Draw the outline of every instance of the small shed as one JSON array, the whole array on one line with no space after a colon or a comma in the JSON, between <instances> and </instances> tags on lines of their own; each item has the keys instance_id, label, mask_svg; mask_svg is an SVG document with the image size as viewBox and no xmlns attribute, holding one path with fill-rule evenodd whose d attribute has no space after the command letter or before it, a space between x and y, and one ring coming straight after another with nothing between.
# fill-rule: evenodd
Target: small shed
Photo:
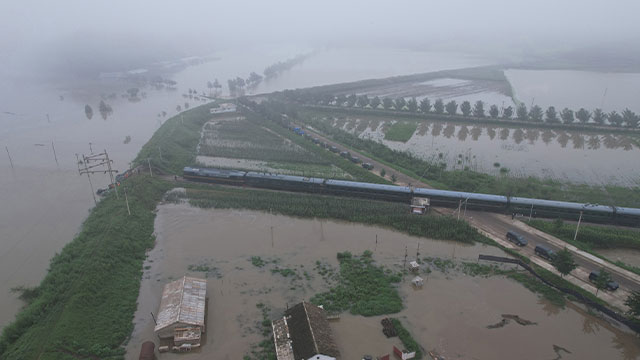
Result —
<instances>
[{"instance_id":1,"label":"small shed","mask_svg":"<svg viewBox=\"0 0 640 360\"><path fill-rule=\"evenodd\" d=\"M429 198L417 197L413 197L411 201L411 206L410 204L411 212L412 214L423 215L427 213L429 209L430 203L430 202Z\"/></svg>"},{"instance_id":2,"label":"small shed","mask_svg":"<svg viewBox=\"0 0 640 360\"><path fill-rule=\"evenodd\" d=\"M415 273L419 272L420 266L417 262L418 261L412 261L408 264L410 265L410 270Z\"/></svg>"},{"instance_id":3,"label":"small shed","mask_svg":"<svg viewBox=\"0 0 640 360\"><path fill-rule=\"evenodd\" d=\"M416 288L422 288L424 284L424 279L419 276L415 276L411 281L412 285Z\"/></svg>"},{"instance_id":4,"label":"small shed","mask_svg":"<svg viewBox=\"0 0 640 360\"><path fill-rule=\"evenodd\" d=\"M172 338L181 343L188 343L195 345L200 343L200 334L205 332L205 319L206 291L207 283L205 279L184 276L183 278L176 280L165 285L163 291L159 311L158 309L157 322L154 331L160 339Z\"/></svg>"}]
</instances>

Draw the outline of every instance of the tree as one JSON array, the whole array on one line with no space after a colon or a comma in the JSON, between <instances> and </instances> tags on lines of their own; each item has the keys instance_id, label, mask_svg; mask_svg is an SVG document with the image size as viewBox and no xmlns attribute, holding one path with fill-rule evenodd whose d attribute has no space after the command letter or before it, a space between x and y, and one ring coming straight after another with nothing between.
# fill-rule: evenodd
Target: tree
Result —
<instances>
[{"instance_id":1,"label":"tree","mask_svg":"<svg viewBox=\"0 0 640 360\"><path fill-rule=\"evenodd\" d=\"M352 94L347 97L347 105L348 107L352 107L356 104L357 100L357 96L354 94Z\"/></svg>"},{"instance_id":2,"label":"tree","mask_svg":"<svg viewBox=\"0 0 640 360\"><path fill-rule=\"evenodd\" d=\"M489 115L493 118L495 119L498 118L499 114L499 108L495 105L491 105L489 111Z\"/></svg>"},{"instance_id":3,"label":"tree","mask_svg":"<svg viewBox=\"0 0 640 360\"><path fill-rule=\"evenodd\" d=\"M607 118L607 114L602 111L602 109L598 108L596 108L593 113L593 119L595 123L602 126Z\"/></svg>"},{"instance_id":4,"label":"tree","mask_svg":"<svg viewBox=\"0 0 640 360\"><path fill-rule=\"evenodd\" d=\"M570 124L574 122L574 112L571 110L567 108L565 108L561 111L560 116L564 124Z\"/></svg>"},{"instance_id":5,"label":"tree","mask_svg":"<svg viewBox=\"0 0 640 360\"><path fill-rule=\"evenodd\" d=\"M104 121L106 119L113 111L112 107L106 103L102 100L101 100L99 104L99 111Z\"/></svg>"},{"instance_id":6,"label":"tree","mask_svg":"<svg viewBox=\"0 0 640 360\"><path fill-rule=\"evenodd\" d=\"M406 100L402 97L400 97L395 100L395 109L399 111L403 110L406 104Z\"/></svg>"},{"instance_id":7,"label":"tree","mask_svg":"<svg viewBox=\"0 0 640 360\"><path fill-rule=\"evenodd\" d=\"M213 83L213 87L218 91L222 88L222 86L219 82L217 78L216 78Z\"/></svg>"},{"instance_id":8,"label":"tree","mask_svg":"<svg viewBox=\"0 0 640 360\"><path fill-rule=\"evenodd\" d=\"M93 110L89 104L85 105L85 114L87 118L87 119L91 120L93 116Z\"/></svg>"},{"instance_id":9,"label":"tree","mask_svg":"<svg viewBox=\"0 0 640 360\"><path fill-rule=\"evenodd\" d=\"M545 112L546 117L545 120L548 123L558 123L559 121L556 110L554 106L550 106Z\"/></svg>"},{"instance_id":10,"label":"tree","mask_svg":"<svg viewBox=\"0 0 640 360\"><path fill-rule=\"evenodd\" d=\"M527 121L528 119L528 113L526 105L524 103L520 103L517 108L516 111L516 115L517 119L523 121Z\"/></svg>"},{"instance_id":11,"label":"tree","mask_svg":"<svg viewBox=\"0 0 640 360\"><path fill-rule=\"evenodd\" d=\"M458 105L455 100L452 100L445 105L446 110L449 115L456 115L457 111Z\"/></svg>"},{"instance_id":12,"label":"tree","mask_svg":"<svg viewBox=\"0 0 640 360\"><path fill-rule=\"evenodd\" d=\"M211 95L213 87L213 83L211 81L207 81L207 87L209 90L209 94Z\"/></svg>"},{"instance_id":13,"label":"tree","mask_svg":"<svg viewBox=\"0 0 640 360\"><path fill-rule=\"evenodd\" d=\"M464 101L460 106L460 111L462 112L463 116L469 116L471 113L471 105L469 101Z\"/></svg>"},{"instance_id":14,"label":"tree","mask_svg":"<svg viewBox=\"0 0 640 360\"><path fill-rule=\"evenodd\" d=\"M637 318L640 314L640 291L636 290L631 292L631 293L625 301L624 303L629 309L627 313L631 316L635 318Z\"/></svg>"},{"instance_id":15,"label":"tree","mask_svg":"<svg viewBox=\"0 0 640 360\"><path fill-rule=\"evenodd\" d=\"M383 108L386 110L390 110L394 105L394 103L392 99L387 97L384 97L382 102L383 104Z\"/></svg>"},{"instance_id":16,"label":"tree","mask_svg":"<svg viewBox=\"0 0 640 360\"><path fill-rule=\"evenodd\" d=\"M614 126L620 127L622 125L623 121L623 117L615 111L611 111L613 112L609 113L608 118L609 122Z\"/></svg>"},{"instance_id":17,"label":"tree","mask_svg":"<svg viewBox=\"0 0 640 360\"><path fill-rule=\"evenodd\" d=\"M418 106L418 104L415 98L416 97L412 97L407 103L407 108L410 112L414 113L417 112Z\"/></svg>"},{"instance_id":18,"label":"tree","mask_svg":"<svg viewBox=\"0 0 640 360\"><path fill-rule=\"evenodd\" d=\"M632 128L637 128L639 120L637 115L632 111L627 108L623 111L622 116L623 120L627 127Z\"/></svg>"},{"instance_id":19,"label":"tree","mask_svg":"<svg viewBox=\"0 0 640 360\"><path fill-rule=\"evenodd\" d=\"M541 107L537 105L535 105L530 109L529 113L529 117L532 121L537 122L542 122L543 120L543 111Z\"/></svg>"},{"instance_id":20,"label":"tree","mask_svg":"<svg viewBox=\"0 0 640 360\"><path fill-rule=\"evenodd\" d=\"M584 124L588 123L588 122L591 117L591 113L587 110L583 108L580 108L575 114L575 116L580 122Z\"/></svg>"},{"instance_id":21,"label":"tree","mask_svg":"<svg viewBox=\"0 0 640 360\"><path fill-rule=\"evenodd\" d=\"M370 101L370 105L372 109L377 109L381 102L380 98L377 96L376 96Z\"/></svg>"},{"instance_id":22,"label":"tree","mask_svg":"<svg viewBox=\"0 0 640 360\"><path fill-rule=\"evenodd\" d=\"M176 110L177 112L181 112L182 109L180 105L177 105Z\"/></svg>"},{"instance_id":23,"label":"tree","mask_svg":"<svg viewBox=\"0 0 640 360\"><path fill-rule=\"evenodd\" d=\"M503 114L502 118L505 119L511 119L513 115L513 108L510 106L509 106L505 108L504 107Z\"/></svg>"},{"instance_id":24,"label":"tree","mask_svg":"<svg viewBox=\"0 0 640 360\"><path fill-rule=\"evenodd\" d=\"M189 109L189 103L187 102L184 103L184 107L185 111L187 109Z\"/></svg>"},{"instance_id":25,"label":"tree","mask_svg":"<svg viewBox=\"0 0 640 360\"><path fill-rule=\"evenodd\" d=\"M368 103L370 102L368 97L366 94L358 97L357 102L357 106L363 108L370 104Z\"/></svg>"},{"instance_id":26,"label":"tree","mask_svg":"<svg viewBox=\"0 0 640 360\"><path fill-rule=\"evenodd\" d=\"M347 101L347 97L343 94L341 94L336 97L336 106L341 106Z\"/></svg>"},{"instance_id":27,"label":"tree","mask_svg":"<svg viewBox=\"0 0 640 360\"><path fill-rule=\"evenodd\" d=\"M247 85L250 87L256 87L262 82L263 78L264 77L260 75L255 72L251 72L247 80Z\"/></svg>"},{"instance_id":28,"label":"tree","mask_svg":"<svg viewBox=\"0 0 640 360\"><path fill-rule=\"evenodd\" d=\"M598 276L595 280L594 282L596 286L597 289L596 296L597 297L599 290L605 288L608 284L608 283L612 281L611 274L607 272L604 268L601 268Z\"/></svg>"},{"instance_id":29,"label":"tree","mask_svg":"<svg viewBox=\"0 0 640 360\"><path fill-rule=\"evenodd\" d=\"M474 105L473 111L473 115L476 117L485 117L484 103L482 101L478 100Z\"/></svg>"},{"instance_id":30,"label":"tree","mask_svg":"<svg viewBox=\"0 0 640 360\"><path fill-rule=\"evenodd\" d=\"M430 112L432 106L430 100L426 97L422 99L420 103L420 111L425 114Z\"/></svg>"},{"instance_id":31,"label":"tree","mask_svg":"<svg viewBox=\"0 0 640 360\"><path fill-rule=\"evenodd\" d=\"M442 99L437 99L434 104L433 106L434 108L434 112L437 114L443 114L444 112L444 107L445 109L444 103Z\"/></svg>"},{"instance_id":32,"label":"tree","mask_svg":"<svg viewBox=\"0 0 640 360\"><path fill-rule=\"evenodd\" d=\"M565 247L556 254L553 260L553 265L560 273L562 277L568 274L577 267L577 266L570 251Z\"/></svg>"},{"instance_id":33,"label":"tree","mask_svg":"<svg viewBox=\"0 0 640 360\"><path fill-rule=\"evenodd\" d=\"M391 179L392 183L395 183L397 181L397 177L395 173L392 173L391 175Z\"/></svg>"}]
</instances>

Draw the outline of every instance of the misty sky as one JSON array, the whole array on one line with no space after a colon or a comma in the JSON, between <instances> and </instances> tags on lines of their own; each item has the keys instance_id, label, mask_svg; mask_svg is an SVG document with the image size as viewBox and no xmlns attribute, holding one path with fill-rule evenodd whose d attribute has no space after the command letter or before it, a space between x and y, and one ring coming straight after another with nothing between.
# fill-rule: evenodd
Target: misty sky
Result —
<instances>
[{"instance_id":1,"label":"misty sky","mask_svg":"<svg viewBox=\"0 0 640 360\"><path fill-rule=\"evenodd\" d=\"M633 44L640 33L640 1L628 0L608 1L566 0L510 1L506 0L390 1L308 1L292 0L270 1L191 1L123 0L101 1L71 0L66 1L6 0L0 4L0 60L7 65L35 65L43 61L55 62L58 56L80 56L84 53L121 53L142 57L145 52L153 53L156 58L202 54L231 47L270 43L292 43L308 46L355 46L384 44L401 47L414 47L474 51L485 49L511 49L515 46L519 52L540 49L543 44L551 50L573 46L586 46L612 42L619 44Z\"/></svg>"}]
</instances>

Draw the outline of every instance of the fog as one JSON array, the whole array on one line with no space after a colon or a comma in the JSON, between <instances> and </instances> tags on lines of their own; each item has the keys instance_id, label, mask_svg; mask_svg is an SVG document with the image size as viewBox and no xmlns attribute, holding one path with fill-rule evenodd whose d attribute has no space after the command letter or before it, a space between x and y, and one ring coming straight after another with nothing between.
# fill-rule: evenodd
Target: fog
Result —
<instances>
[{"instance_id":1,"label":"fog","mask_svg":"<svg viewBox=\"0 0 640 360\"><path fill-rule=\"evenodd\" d=\"M267 1L214 1L162 2L146 0L134 1L117 0L100 2L76 0L60 2L29 0L25 1L3 1L0 5L0 61L4 75L13 77L52 76L94 76L100 72L134 68L151 62L188 56L209 54L232 48L250 48L257 45L286 44L315 48L365 46L378 46L492 54L499 62L525 61L532 57L570 50L597 49L606 44L608 49L625 52L619 56L629 56L629 47L636 42L640 28L636 18L640 10L640 2L631 0L601 1L565 0L518 1L495 0L415 1L405 0L392 2L350 1L332 1L313 2L289 0Z\"/></svg>"}]
</instances>

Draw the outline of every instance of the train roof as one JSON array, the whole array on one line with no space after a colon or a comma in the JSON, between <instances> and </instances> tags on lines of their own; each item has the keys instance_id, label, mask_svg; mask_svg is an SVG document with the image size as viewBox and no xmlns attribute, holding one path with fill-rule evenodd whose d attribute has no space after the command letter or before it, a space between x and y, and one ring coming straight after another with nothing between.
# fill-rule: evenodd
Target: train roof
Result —
<instances>
[{"instance_id":1,"label":"train roof","mask_svg":"<svg viewBox=\"0 0 640 360\"><path fill-rule=\"evenodd\" d=\"M249 178L260 179L266 179L292 182L305 183L322 184L325 180L322 178L306 177L289 175L285 175L273 173L248 172L247 172L245 176Z\"/></svg>"},{"instance_id":2,"label":"train roof","mask_svg":"<svg viewBox=\"0 0 640 360\"><path fill-rule=\"evenodd\" d=\"M389 185L359 182L340 180L335 180L329 179L325 181L327 186L339 186L352 188L357 189L363 189L392 192L407 194L411 193L411 189L409 187L405 186Z\"/></svg>"},{"instance_id":3,"label":"train roof","mask_svg":"<svg viewBox=\"0 0 640 360\"><path fill-rule=\"evenodd\" d=\"M507 202L507 197L499 195L484 194L465 192L432 189L422 188L415 188L413 194L426 197L440 196L462 200L470 199L468 200L485 201L506 204Z\"/></svg>"},{"instance_id":4,"label":"train roof","mask_svg":"<svg viewBox=\"0 0 640 360\"><path fill-rule=\"evenodd\" d=\"M183 172L196 172L203 175L209 176L226 178L231 177L243 177L247 172L236 170L221 169L211 168L204 168L188 167L184 167Z\"/></svg>"},{"instance_id":5,"label":"train roof","mask_svg":"<svg viewBox=\"0 0 640 360\"><path fill-rule=\"evenodd\" d=\"M570 210L583 211L588 211L606 213L613 213L613 207L605 205L593 204L589 204L570 202L547 200L527 198L517 197L511 197L511 204L520 205L534 206L534 209L536 206L543 207L550 207L566 209Z\"/></svg>"},{"instance_id":6,"label":"train roof","mask_svg":"<svg viewBox=\"0 0 640 360\"><path fill-rule=\"evenodd\" d=\"M618 214L625 215L640 216L640 209L636 208L618 207L616 207L616 211Z\"/></svg>"}]
</instances>

